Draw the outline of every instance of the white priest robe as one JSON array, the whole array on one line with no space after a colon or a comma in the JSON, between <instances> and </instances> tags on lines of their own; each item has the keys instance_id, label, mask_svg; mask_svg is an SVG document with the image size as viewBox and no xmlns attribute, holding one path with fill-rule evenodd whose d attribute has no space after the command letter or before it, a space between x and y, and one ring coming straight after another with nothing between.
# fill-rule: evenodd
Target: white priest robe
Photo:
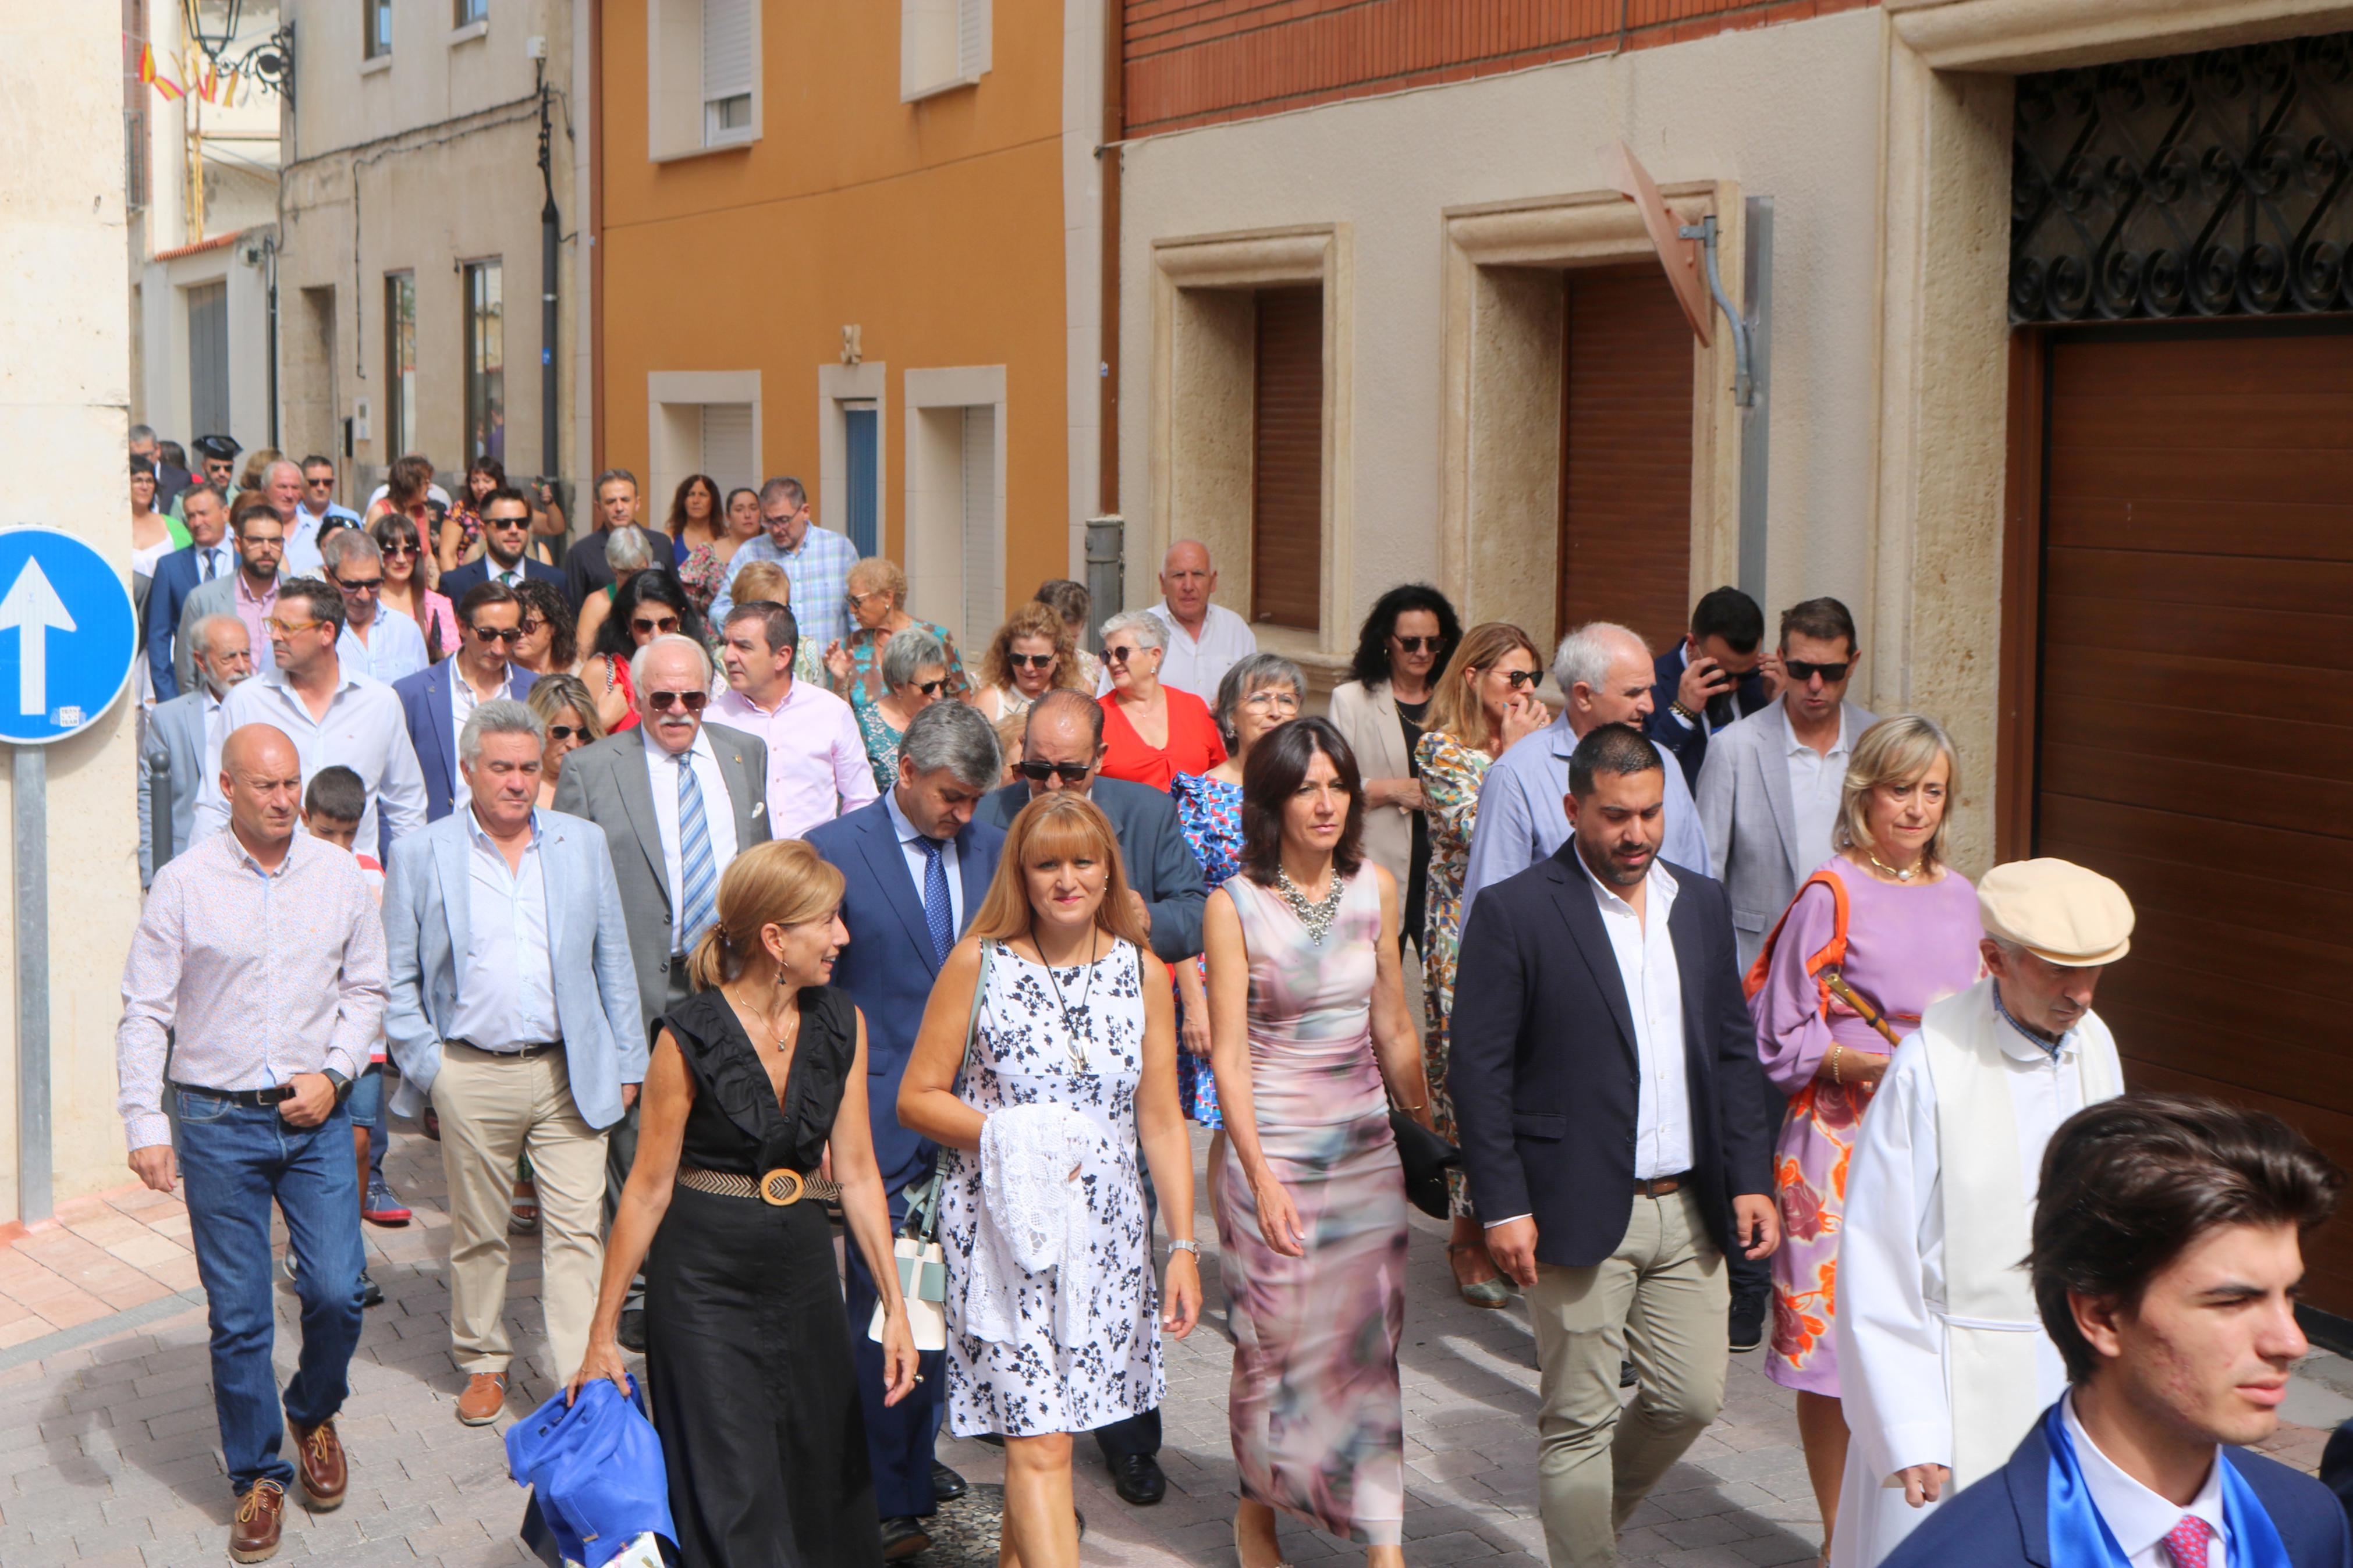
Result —
<instances>
[{"instance_id":1,"label":"white priest robe","mask_svg":"<svg viewBox=\"0 0 2353 1568\"><path fill-rule=\"evenodd\" d=\"M2024 1268L2040 1165L2048 1139L2069 1115L2123 1089L2113 1038L2095 1015L2087 1015L2053 1049L2023 1032L2000 1011L1992 977L1934 1005L1895 1053L1852 1147L1837 1267L1834 1325L1843 1408L1852 1434L1832 1543L1831 1568L1874 1568L1936 1505L1913 1510L1889 1478L1913 1464L1950 1466L1945 1499L1999 1467L2066 1384L2063 1361L2038 1322Z\"/></svg>"}]
</instances>

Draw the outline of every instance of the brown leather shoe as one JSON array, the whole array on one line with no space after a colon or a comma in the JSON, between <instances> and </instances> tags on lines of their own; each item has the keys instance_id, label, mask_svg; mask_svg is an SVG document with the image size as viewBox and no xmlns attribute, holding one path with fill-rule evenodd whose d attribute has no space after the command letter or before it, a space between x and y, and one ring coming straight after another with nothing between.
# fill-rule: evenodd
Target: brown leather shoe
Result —
<instances>
[{"instance_id":1,"label":"brown leather shoe","mask_svg":"<svg viewBox=\"0 0 2353 1568\"><path fill-rule=\"evenodd\" d=\"M241 1563L259 1563L273 1557L279 1550L285 1501L283 1488L276 1481L266 1479L258 1482L241 1497L234 1517L228 1550L233 1561Z\"/></svg>"},{"instance_id":2,"label":"brown leather shoe","mask_svg":"<svg viewBox=\"0 0 2353 1568\"><path fill-rule=\"evenodd\" d=\"M468 1384L458 1404L458 1415L462 1424L470 1426L486 1426L494 1421L502 1410L508 1379L504 1373L477 1373L470 1376Z\"/></svg>"},{"instance_id":3,"label":"brown leather shoe","mask_svg":"<svg viewBox=\"0 0 2353 1568\"><path fill-rule=\"evenodd\" d=\"M297 1444L297 1468L307 1504L313 1511L331 1511L343 1503L348 1485L348 1465L332 1418L317 1426L307 1429L290 1422L290 1430Z\"/></svg>"}]
</instances>

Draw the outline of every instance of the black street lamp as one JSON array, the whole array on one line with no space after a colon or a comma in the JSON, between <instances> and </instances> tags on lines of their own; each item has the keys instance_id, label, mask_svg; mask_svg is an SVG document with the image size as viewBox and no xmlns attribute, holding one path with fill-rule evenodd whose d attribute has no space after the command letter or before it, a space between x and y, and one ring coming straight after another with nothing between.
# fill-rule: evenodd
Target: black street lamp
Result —
<instances>
[{"instance_id":1,"label":"black street lamp","mask_svg":"<svg viewBox=\"0 0 2353 1568\"><path fill-rule=\"evenodd\" d=\"M182 0L185 34L216 68L256 79L266 89L277 92L290 107L294 89L293 27L290 20L282 23L262 40L233 55L230 51L239 33L244 0Z\"/></svg>"}]
</instances>

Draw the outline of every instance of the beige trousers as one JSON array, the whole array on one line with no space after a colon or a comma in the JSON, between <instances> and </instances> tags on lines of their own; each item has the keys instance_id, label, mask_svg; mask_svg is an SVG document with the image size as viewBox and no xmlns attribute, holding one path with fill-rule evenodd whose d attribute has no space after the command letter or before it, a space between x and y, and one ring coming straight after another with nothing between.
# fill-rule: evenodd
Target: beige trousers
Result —
<instances>
[{"instance_id":1,"label":"beige trousers","mask_svg":"<svg viewBox=\"0 0 2353 1568\"><path fill-rule=\"evenodd\" d=\"M600 1284L603 1253L600 1225L606 1182L606 1135L583 1121L569 1091L565 1059L561 1049L517 1059L448 1042L430 1096L440 1121L442 1154L450 1207L451 1327L454 1359L468 1374L506 1372L512 1352L504 1318L510 1253L508 1222L517 1161L526 1150L531 1156L542 1223L542 1300L554 1379L566 1380L584 1360Z\"/></svg>"},{"instance_id":2,"label":"beige trousers","mask_svg":"<svg viewBox=\"0 0 2353 1568\"><path fill-rule=\"evenodd\" d=\"M1526 1294L1536 1342L1541 1378L1539 1497L1551 1568L1578 1568L1616 1563L1615 1535L1656 1482L1717 1415L1723 1401L1728 1358L1728 1289L1722 1255L1707 1234L1695 1194L1688 1189L1657 1199L1635 1196L1626 1235L1613 1255L1597 1267L1576 1268L1539 1264L1537 1282ZM1631 1359L1639 1379L1634 1399L1620 1413L1619 1380L1621 1359Z\"/></svg>"}]
</instances>

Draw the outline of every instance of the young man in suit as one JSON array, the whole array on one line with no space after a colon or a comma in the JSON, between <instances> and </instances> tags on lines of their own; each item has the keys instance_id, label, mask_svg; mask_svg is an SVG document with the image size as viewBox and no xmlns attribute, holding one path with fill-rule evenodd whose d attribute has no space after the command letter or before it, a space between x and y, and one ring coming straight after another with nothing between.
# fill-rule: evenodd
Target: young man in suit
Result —
<instances>
[{"instance_id":1,"label":"young man in suit","mask_svg":"<svg viewBox=\"0 0 2353 1568\"><path fill-rule=\"evenodd\" d=\"M536 808L545 725L522 702L496 699L473 710L458 742L468 791L463 807L396 843L388 869L382 912L391 971L386 1044L403 1076L393 1109L414 1116L429 1097L438 1114L450 1212L451 1340L459 1369L469 1375L457 1414L464 1425L490 1425L504 1405L510 1352L505 1325L511 1184L519 1156L531 1154L543 1224L543 1302L554 1373L560 1382L584 1360L602 1272L601 1214L607 1133L635 1103L649 1054L618 884L606 837L591 824Z\"/></svg>"},{"instance_id":2,"label":"young man in suit","mask_svg":"<svg viewBox=\"0 0 2353 1568\"><path fill-rule=\"evenodd\" d=\"M1653 710L1645 729L1654 743L1675 756L1688 784L1696 787L1712 735L1761 709L1773 696L1767 661L1760 650L1764 626L1763 613L1755 601L1736 588L1724 585L1702 596L1693 613L1687 636L1654 660Z\"/></svg>"},{"instance_id":3,"label":"young man in suit","mask_svg":"<svg viewBox=\"0 0 2353 1568\"><path fill-rule=\"evenodd\" d=\"M460 646L454 655L393 682L425 782L427 820L439 820L465 799L457 742L466 721L480 703L503 699L523 700L537 677L512 663L507 655L520 637L522 605L512 589L501 583L478 583L455 603L460 631Z\"/></svg>"},{"instance_id":4,"label":"young man in suit","mask_svg":"<svg viewBox=\"0 0 2353 1568\"><path fill-rule=\"evenodd\" d=\"M1964 1489L1884 1559L1886 1568L2341 1568L2353 1555L2346 1511L2325 1485L2246 1447L2274 1434L2293 1367L2310 1347L2295 1319L2304 1237L2334 1213L2345 1176L2300 1135L2273 1116L2200 1099L2128 1095L2083 1110L2059 1129L2045 1152L2028 1264L2038 1314L2066 1363L2068 1392L2042 1415L2002 1468Z\"/></svg>"},{"instance_id":5,"label":"young man in suit","mask_svg":"<svg viewBox=\"0 0 2353 1568\"><path fill-rule=\"evenodd\" d=\"M151 885L154 871L189 846L205 760L218 744L217 720L227 690L255 673L248 635L237 616L223 612L206 617L191 629L195 681L193 689L150 709L139 758L140 788L141 868L142 888Z\"/></svg>"},{"instance_id":6,"label":"young man in suit","mask_svg":"<svg viewBox=\"0 0 2353 1568\"><path fill-rule=\"evenodd\" d=\"M512 589L527 580L539 579L564 587L565 574L528 554L533 525L533 504L521 491L509 487L492 489L480 504L484 553L475 560L458 566L444 575L438 589L455 603L480 583L497 582Z\"/></svg>"},{"instance_id":7,"label":"young man in suit","mask_svg":"<svg viewBox=\"0 0 2353 1568\"><path fill-rule=\"evenodd\" d=\"M846 876L847 888L840 912L852 938L838 960L832 983L847 990L865 1017L870 1067L869 1101L875 1149L888 1189L894 1225L905 1215L908 1190L930 1181L937 1151L897 1122L899 1086L940 968L987 895L1004 840L1004 832L976 818L976 808L1001 775L1001 754L994 729L976 710L961 702L943 701L916 713L901 742L899 776L877 802L809 830L807 840ZM852 1248L847 1270L847 1300L886 1559L896 1561L931 1544L922 1519L965 1489L962 1479L933 1458L933 1449L945 1403L944 1352L925 1352L915 1393L893 1406L884 1406L881 1348L865 1334L877 1297L873 1282Z\"/></svg>"},{"instance_id":8,"label":"young man in suit","mask_svg":"<svg viewBox=\"0 0 2353 1568\"><path fill-rule=\"evenodd\" d=\"M1697 868L1660 860L1668 763L1636 729L1598 724L1568 758L1568 838L1553 856L1489 889L1472 912L1461 943L1450 1079L1473 1200L1497 1265L1526 1291L1542 1372L1540 1507L1553 1568L1613 1563L1616 1531L1719 1410L1728 1363L1726 1254L1765 1258L1779 1241L1770 1169L1771 1121L1722 889ZM1619 1406L1621 1348L1639 1377L1631 1405Z\"/></svg>"}]
</instances>

